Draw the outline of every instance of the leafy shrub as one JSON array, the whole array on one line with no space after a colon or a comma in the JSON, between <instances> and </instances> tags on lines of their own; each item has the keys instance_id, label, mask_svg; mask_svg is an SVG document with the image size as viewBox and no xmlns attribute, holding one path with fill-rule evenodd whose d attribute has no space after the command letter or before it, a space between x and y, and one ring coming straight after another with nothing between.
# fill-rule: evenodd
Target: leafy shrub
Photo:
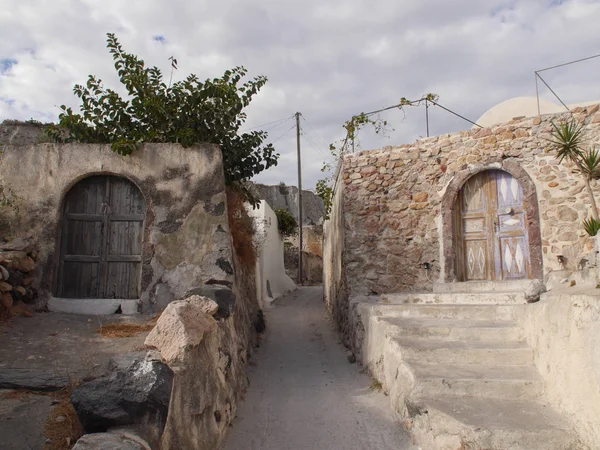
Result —
<instances>
[{"instance_id":1,"label":"leafy shrub","mask_svg":"<svg viewBox=\"0 0 600 450\"><path fill-rule=\"evenodd\" d=\"M275 210L275 213L277 217L278 225L278 229L280 233L283 238L293 236L297 234L298 230L298 224L295 218L285 209L280 208Z\"/></svg>"},{"instance_id":2,"label":"leafy shrub","mask_svg":"<svg viewBox=\"0 0 600 450\"><path fill-rule=\"evenodd\" d=\"M247 180L266 169L277 164L278 156L272 144L264 144L268 134L263 131L239 132L247 117L243 111L268 80L263 75L241 83L247 72L245 68L239 67L226 71L221 77L202 81L193 73L182 81L167 85L160 70L156 67L146 67L144 62L135 55L125 52L114 34L108 33L107 46L114 59L114 65L120 80L128 95L124 98L116 91L105 87L98 77L89 74L86 85L74 85L74 94L81 100L80 113L74 113L72 109L62 105L58 124L49 126L45 132L56 142L110 143L113 151L123 155L129 154L145 143L179 143L185 148L201 142L219 144L223 154L226 181L228 185Z\"/></svg>"}]
</instances>

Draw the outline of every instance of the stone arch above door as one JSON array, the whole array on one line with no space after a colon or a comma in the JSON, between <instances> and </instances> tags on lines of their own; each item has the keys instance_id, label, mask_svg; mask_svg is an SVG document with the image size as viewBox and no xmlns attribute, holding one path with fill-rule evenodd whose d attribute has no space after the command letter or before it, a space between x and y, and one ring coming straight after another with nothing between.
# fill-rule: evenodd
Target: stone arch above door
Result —
<instances>
[{"instance_id":1,"label":"stone arch above door","mask_svg":"<svg viewBox=\"0 0 600 450\"><path fill-rule=\"evenodd\" d=\"M136 299L140 297L143 240L146 211L146 201L137 186L126 178L110 175L95 175L83 179L76 183L66 194L63 202L61 224L60 255L56 295L65 298L99 298Z\"/></svg>"},{"instance_id":2,"label":"stone arch above door","mask_svg":"<svg viewBox=\"0 0 600 450\"><path fill-rule=\"evenodd\" d=\"M460 281L456 261L456 241L455 226L453 219L455 212L457 196L461 189L470 178L483 171L490 170L498 170L506 172L516 179L521 186L525 211L524 210L529 243L530 267L531 279L542 279L542 249L538 203L535 185L527 173L516 161L505 160L500 163L492 164L474 169L467 169L457 172L447 188L441 203L442 227L442 243L444 259L444 282Z\"/></svg>"}]
</instances>

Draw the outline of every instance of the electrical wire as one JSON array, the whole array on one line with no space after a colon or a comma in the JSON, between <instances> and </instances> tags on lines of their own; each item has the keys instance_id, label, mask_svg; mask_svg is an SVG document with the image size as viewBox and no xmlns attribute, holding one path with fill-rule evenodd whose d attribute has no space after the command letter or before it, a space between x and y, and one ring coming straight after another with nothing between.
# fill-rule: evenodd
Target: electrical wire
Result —
<instances>
[{"instance_id":1,"label":"electrical wire","mask_svg":"<svg viewBox=\"0 0 600 450\"><path fill-rule=\"evenodd\" d=\"M239 131L241 132L245 132L254 130L259 128L263 128L269 126L269 125L278 124L271 128L271 130L281 125L294 117L293 114L292 116L267 123L250 128ZM264 130L262 131L266 131L268 130Z\"/></svg>"},{"instance_id":2,"label":"electrical wire","mask_svg":"<svg viewBox=\"0 0 600 450\"><path fill-rule=\"evenodd\" d=\"M272 144L273 144L281 139L286 135L292 130L297 127L296 126L295 123L293 126L280 136L276 139L270 142Z\"/></svg>"}]
</instances>

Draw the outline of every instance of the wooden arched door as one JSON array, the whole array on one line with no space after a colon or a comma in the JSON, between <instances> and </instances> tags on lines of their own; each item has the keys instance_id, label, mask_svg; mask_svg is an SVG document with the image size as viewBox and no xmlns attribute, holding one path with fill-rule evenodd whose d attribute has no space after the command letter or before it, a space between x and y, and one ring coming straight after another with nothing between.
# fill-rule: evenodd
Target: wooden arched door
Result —
<instances>
[{"instance_id":1,"label":"wooden arched door","mask_svg":"<svg viewBox=\"0 0 600 450\"><path fill-rule=\"evenodd\" d=\"M112 176L92 176L79 182L67 193L64 203L61 242L61 253L57 293L60 298L109 298L130 299L139 297L144 223L146 211L146 205L143 195L133 183L123 178Z\"/></svg>"},{"instance_id":2,"label":"wooden arched door","mask_svg":"<svg viewBox=\"0 0 600 450\"><path fill-rule=\"evenodd\" d=\"M483 280L503 280L531 278L531 270L526 211L522 188L518 180L508 173L500 170L488 170L475 175L468 180L459 192L454 209L454 222L458 277L460 281Z\"/></svg>"}]
</instances>

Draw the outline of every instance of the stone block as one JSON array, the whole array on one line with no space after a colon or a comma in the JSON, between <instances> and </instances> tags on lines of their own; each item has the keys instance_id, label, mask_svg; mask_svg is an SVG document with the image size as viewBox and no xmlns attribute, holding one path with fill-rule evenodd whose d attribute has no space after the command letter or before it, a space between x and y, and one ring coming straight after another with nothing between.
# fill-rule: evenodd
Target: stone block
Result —
<instances>
[{"instance_id":1,"label":"stone block","mask_svg":"<svg viewBox=\"0 0 600 450\"><path fill-rule=\"evenodd\" d=\"M215 301L218 306L218 310L215 316L216 319L227 318L233 311L236 299L235 295L229 286L214 284L210 284L190 289L185 293L184 298L187 298L195 295L197 296L206 297Z\"/></svg>"}]
</instances>

